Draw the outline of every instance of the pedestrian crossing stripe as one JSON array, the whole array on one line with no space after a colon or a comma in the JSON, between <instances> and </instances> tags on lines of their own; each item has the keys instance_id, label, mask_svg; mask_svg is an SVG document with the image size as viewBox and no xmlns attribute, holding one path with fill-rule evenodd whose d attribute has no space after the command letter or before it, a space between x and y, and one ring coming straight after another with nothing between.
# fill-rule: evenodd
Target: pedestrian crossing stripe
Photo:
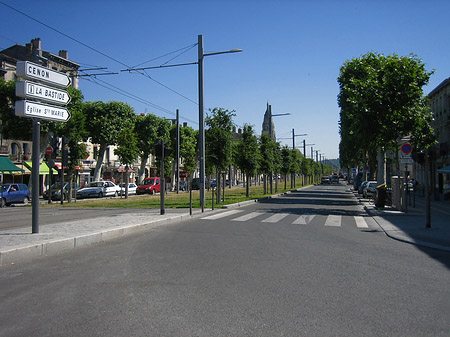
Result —
<instances>
[{"instance_id":1,"label":"pedestrian crossing stripe","mask_svg":"<svg viewBox=\"0 0 450 337\"><path fill-rule=\"evenodd\" d=\"M234 219L231 219L231 221L247 221L266 213L258 212L251 212L247 214L246 214Z\"/></svg>"},{"instance_id":2,"label":"pedestrian crossing stripe","mask_svg":"<svg viewBox=\"0 0 450 337\"><path fill-rule=\"evenodd\" d=\"M333 227L340 227L341 225L341 216L339 215L328 215L327 219L324 225L326 226Z\"/></svg>"},{"instance_id":3,"label":"pedestrian crossing stripe","mask_svg":"<svg viewBox=\"0 0 450 337\"><path fill-rule=\"evenodd\" d=\"M242 210L228 210L219 213L199 218L205 220L214 220L236 215L244 211ZM235 218L230 219L230 221L241 222L248 221L263 215L267 215L269 213L258 211L254 211L239 216ZM342 222L343 216L330 214L326 216L324 226L329 227L342 227ZM302 214L295 219L292 223L294 225L308 225L316 218L317 214ZM266 223L275 223L279 222L288 216L294 214L290 213L275 213L264 219L259 222ZM361 216L353 216L357 227L363 229L369 228L368 224L366 220L368 218Z\"/></svg>"},{"instance_id":4,"label":"pedestrian crossing stripe","mask_svg":"<svg viewBox=\"0 0 450 337\"><path fill-rule=\"evenodd\" d=\"M201 218L201 219L206 220L213 220L229 216L242 212L242 210L231 210L227 211L219 213Z\"/></svg>"},{"instance_id":5,"label":"pedestrian crossing stripe","mask_svg":"<svg viewBox=\"0 0 450 337\"><path fill-rule=\"evenodd\" d=\"M355 221L358 228L369 228L369 227L364 218L365 217L359 216L355 216Z\"/></svg>"},{"instance_id":6,"label":"pedestrian crossing stripe","mask_svg":"<svg viewBox=\"0 0 450 337\"><path fill-rule=\"evenodd\" d=\"M306 225L308 224L314 219L315 215L308 214L304 214L297 218L293 223L293 224Z\"/></svg>"},{"instance_id":7,"label":"pedestrian crossing stripe","mask_svg":"<svg viewBox=\"0 0 450 337\"><path fill-rule=\"evenodd\" d=\"M276 223L278 222L287 216L291 214L288 213L276 213L278 214L274 214L268 218L265 219L260 222L272 223Z\"/></svg>"}]
</instances>

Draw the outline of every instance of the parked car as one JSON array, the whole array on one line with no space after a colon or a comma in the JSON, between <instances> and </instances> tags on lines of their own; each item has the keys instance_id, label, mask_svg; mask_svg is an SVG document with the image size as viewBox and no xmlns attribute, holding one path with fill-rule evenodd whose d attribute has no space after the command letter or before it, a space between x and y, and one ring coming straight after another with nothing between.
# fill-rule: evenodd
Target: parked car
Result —
<instances>
[{"instance_id":1,"label":"parked car","mask_svg":"<svg viewBox=\"0 0 450 337\"><path fill-rule=\"evenodd\" d=\"M159 193L161 188L160 182L160 178L158 177L148 177L150 178L145 178L142 184L137 187L136 192L138 195L147 194L152 194Z\"/></svg>"},{"instance_id":2,"label":"parked car","mask_svg":"<svg viewBox=\"0 0 450 337\"><path fill-rule=\"evenodd\" d=\"M376 186L377 188L378 184L376 181L369 181L364 187L363 191L363 195L366 199L367 198L374 195L376 191Z\"/></svg>"},{"instance_id":3,"label":"parked car","mask_svg":"<svg viewBox=\"0 0 450 337\"><path fill-rule=\"evenodd\" d=\"M339 183L339 176L337 175L331 175L330 178L330 183Z\"/></svg>"},{"instance_id":4,"label":"parked car","mask_svg":"<svg viewBox=\"0 0 450 337\"><path fill-rule=\"evenodd\" d=\"M91 182L88 187L82 188L77 191L77 199L96 197L100 198L110 196L118 196L120 192L120 187L116 185L110 181L99 181L95 182Z\"/></svg>"},{"instance_id":5,"label":"parked car","mask_svg":"<svg viewBox=\"0 0 450 337\"><path fill-rule=\"evenodd\" d=\"M30 192L27 185L19 183L14 183L10 184L2 184L0 187L0 203L2 207L6 205L7 206L16 203L20 203L27 204L30 200Z\"/></svg>"},{"instance_id":6,"label":"parked car","mask_svg":"<svg viewBox=\"0 0 450 337\"><path fill-rule=\"evenodd\" d=\"M331 180L330 180L329 176L323 176L321 179L321 184L331 184Z\"/></svg>"},{"instance_id":7,"label":"parked car","mask_svg":"<svg viewBox=\"0 0 450 337\"><path fill-rule=\"evenodd\" d=\"M365 181L361 182L361 183L358 189L358 194L363 194L363 190L365 185L369 182L368 181Z\"/></svg>"},{"instance_id":8,"label":"parked car","mask_svg":"<svg viewBox=\"0 0 450 337\"><path fill-rule=\"evenodd\" d=\"M44 192L42 197L46 200L48 200L49 196L49 192L51 191L51 200L60 200L61 198L61 184L62 183L58 182L52 185L51 185L50 189ZM68 200L69 190L69 184L67 181L63 186L63 196L64 200ZM78 187L79 187L77 183L73 182L72 185L72 197L75 197Z\"/></svg>"},{"instance_id":9,"label":"parked car","mask_svg":"<svg viewBox=\"0 0 450 337\"><path fill-rule=\"evenodd\" d=\"M196 190L200 189L200 178L196 178L192 180L192 190ZM213 179L211 182L211 187L215 187L216 185L216 181ZM208 180L205 176L205 188L208 188Z\"/></svg>"},{"instance_id":10,"label":"parked car","mask_svg":"<svg viewBox=\"0 0 450 337\"><path fill-rule=\"evenodd\" d=\"M129 183L128 186L128 195L135 195L136 193L137 185L133 183ZM126 187L126 183L120 183L119 185L120 189L120 193L118 194L125 195L126 191L125 192Z\"/></svg>"}]
</instances>

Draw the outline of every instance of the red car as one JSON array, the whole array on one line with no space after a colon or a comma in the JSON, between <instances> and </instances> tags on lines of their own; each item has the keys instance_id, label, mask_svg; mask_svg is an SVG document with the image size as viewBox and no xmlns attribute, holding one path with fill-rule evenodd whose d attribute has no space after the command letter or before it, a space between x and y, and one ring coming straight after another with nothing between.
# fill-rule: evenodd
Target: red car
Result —
<instances>
[{"instance_id":1,"label":"red car","mask_svg":"<svg viewBox=\"0 0 450 337\"><path fill-rule=\"evenodd\" d=\"M143 194L152 194L159 193L161 188L160 182L160 178L158 177L150 177L144 179L143 183L136 188L136 194L140 195Z\"/></svg>"}]
</instances>

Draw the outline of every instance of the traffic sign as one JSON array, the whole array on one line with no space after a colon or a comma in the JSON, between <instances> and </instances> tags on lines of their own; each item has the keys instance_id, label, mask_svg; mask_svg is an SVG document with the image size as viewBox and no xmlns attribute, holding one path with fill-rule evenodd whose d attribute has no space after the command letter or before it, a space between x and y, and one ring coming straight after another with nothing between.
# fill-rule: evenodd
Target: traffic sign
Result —
<instances>
[{"instance_id":1,"label":"traffic sign","mask_svg":"<svg viewBox=\"0 0 450 337\"><path fill-rule=\"evenodd\" d=\"M47 146L47 147L45 151L46 155L50 156L53 152L53 148L51 146Z\"/></svg>"},{"instance_id":2,"label":"traffic sign","mask_svg":"<svg viewBox=\"0 0 450 337\"><path fill-rule=\"evenodd\" d=\"M29 79L41 81L59 87L64 88L68 86L71 82L70 77L64 73L53 70L36 64L28 61L17 61L16 72L17 76L22 77Z\"/></svg>"},{"instance_id":3,"label":"traffic sign","mask_svg":"<svg viewBox=\"0 0 450 337\"><path fill-rule=\"evenodd\" d=\"M70 119L70 114L65 108L53 106L45 104L24 100L20 100L15 102L15 115L25 117L33 117L53 121L65 122Z\"/></svg>"},{"instance_id":4,"label":"traffic sign","mask_svg":"<svg viewBox=\"0 0 450 337\"><path fill-rule=\"evenodd\" d=\"M64 105L68 104L71 98L69 94L66 91L50 87L40 84L28 81L17 81L16 84L16 95L20 97L27 98L32 98L42 100L53 103Z\"/></svg>"},{"instance_id":5,"label":"traffic sign","mask_svg":"<svg viewBox=\"0 0 450 337\"><path fill-rule=\"evenodd\" d=\"M413 148L412 148L411 144L407 143L401 146L401 150L403 154L411 154Z\"/></svg>"}]
</instances>

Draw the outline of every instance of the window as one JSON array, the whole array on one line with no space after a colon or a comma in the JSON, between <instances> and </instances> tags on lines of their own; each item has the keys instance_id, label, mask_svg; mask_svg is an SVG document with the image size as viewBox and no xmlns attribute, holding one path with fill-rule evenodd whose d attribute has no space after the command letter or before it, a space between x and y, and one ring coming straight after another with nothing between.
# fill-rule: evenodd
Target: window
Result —
<instances>
[{"instance_id":1,"label":"window","mask_svg":"<svg viewBox=\"0 0 450 337\"><path fill-rule=\"evenodd\" d=\"M16 143L11 143L11 154L13 155L17 155L18 153L18 144Z\"/></svg>"}]
</instances>

